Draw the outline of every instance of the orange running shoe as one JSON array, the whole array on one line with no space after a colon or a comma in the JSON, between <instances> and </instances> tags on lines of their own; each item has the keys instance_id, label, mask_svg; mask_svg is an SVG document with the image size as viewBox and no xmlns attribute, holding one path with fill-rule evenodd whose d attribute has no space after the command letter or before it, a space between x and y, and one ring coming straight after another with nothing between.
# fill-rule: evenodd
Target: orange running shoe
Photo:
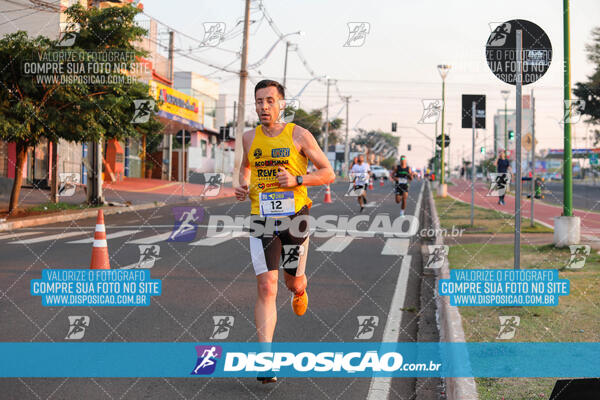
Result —
<instances>
[{"instance_id":1,"label":"orange running shoe","mask_svg":"<svg viewBox=\"0 0 600 400\"><path fill-rule=\"evenodd\" d=\"M293 310L296 315L300 316L304 315L307 309L308 303L308 298L305 289L302 294L298 295L294 294L292 297L292 302L291 300L292 308Z\"/></svg>"}]
</instances>

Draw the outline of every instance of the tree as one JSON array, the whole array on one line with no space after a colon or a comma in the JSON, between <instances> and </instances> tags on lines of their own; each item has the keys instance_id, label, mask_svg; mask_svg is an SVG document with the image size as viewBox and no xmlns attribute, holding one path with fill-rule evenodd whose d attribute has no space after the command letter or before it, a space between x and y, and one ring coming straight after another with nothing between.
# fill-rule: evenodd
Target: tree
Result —
<instances>
[{"instance_id":1,"label":"tree","mask_svg":"<svg viewBox=\"0 0 600 400\"><path fill-rule=\"evenodd\" d=\"M74 142L97 141L106 138L136 137L141 133L156 132L163 126L152 116L146 124L131 124L135 100L150 100L148 86L140 82L129 83L91 84L81 81L66 83L60 81L61 76L57 71L47 76L56 80L40 80L40 73L30 73L23 66L38 64L48 59L50 54L64 53L77 60L93 62L94 56L100 54L129 52L138 58L144 54L133 47L133 43L144 35L145 30L135 25L134 17L140 10L130 7L85 10L78 4L66 10L69 20L81 26L73 47L66 48L59 46L59 41L40 36L31 39L24 30L0 38L0 64L7 66L0 70L0 124L0 141L15 142L17 151L16 172L9 204L9 213L17 207L27 149L45 139L54 143L61 139ZM122 70L112 70L106 82L122 82L117 79L125 76ZM130 56L130 61L126 62L125 69L130 69L136 59ZM64 59L53 64L65 67L69 61Z\"/></svg>"},{"instance_id":2,"label":"tree","mask_svg":"<svg viewBox=\"0 0 600 400\"><path fill-rule=\"evenodd\" d=\"M597 27L592 30L592 43L586 45L587 58L595 67L594 73L588 77L588 82L576 82L573 93L580 99L585 101L585 106L581 113L588 117L587 121L595 125L600 124L600 27ZM598 145L600 141L600 131L595 130L595 140L594 145Z\"/></svg>"},{"instance_id":3,"label":"tree","mask_svg":"<svg viewBox=\"0 0 600 400\"><path fill-rule=\"evenodd\" d=\"M368 153L373 153L381 155L387 158L393 157L397 157L397 152L396 150L399 144L400 138L391 134L376 130L368 131L358 128L359 135L352 139L352 143L358 146L362 146L366 148Z\"/></svg>"}]
</instances>

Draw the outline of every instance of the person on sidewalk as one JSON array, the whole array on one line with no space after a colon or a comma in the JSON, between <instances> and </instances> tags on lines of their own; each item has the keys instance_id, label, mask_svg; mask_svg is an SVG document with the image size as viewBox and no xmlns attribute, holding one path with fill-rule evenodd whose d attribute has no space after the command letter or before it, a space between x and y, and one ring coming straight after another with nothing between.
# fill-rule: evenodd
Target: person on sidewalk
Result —
<instances>
[{"instance_id":1,"label":"person on sidewalk","mask_svg":"<svg viewBox=\"0 0 600 400\"><path fill-rule=\"evenodd\" d=\"M506 159L505 151L504 150L500 150L498 158L496 162L497 172L500 173L508 173L510 168L510 164L509 160ZM504 194L499 196L498 204L503 205L505 204L504 199L505 195Z\"/></svg>"}]
</instances>

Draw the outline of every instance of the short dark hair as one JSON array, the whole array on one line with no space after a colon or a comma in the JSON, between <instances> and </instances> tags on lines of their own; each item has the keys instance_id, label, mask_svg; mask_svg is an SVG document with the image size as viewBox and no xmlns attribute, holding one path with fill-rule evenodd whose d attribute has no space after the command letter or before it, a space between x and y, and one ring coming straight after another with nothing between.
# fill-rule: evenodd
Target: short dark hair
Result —
<instances>
[{"instance_id":1,"label":"short dark hair","mask_svg":"<svg viewBox=\"0 0 600 400\"><path fill-rule=\"evenodd\" d=\"M263 80L259 82L258 82L255 87L255 95L256 97L256 92L260 89L270 87L275 87L283 99L285 98L285 90L283 86L278 82L273 80Z\"/></svg>"}]
</instances>

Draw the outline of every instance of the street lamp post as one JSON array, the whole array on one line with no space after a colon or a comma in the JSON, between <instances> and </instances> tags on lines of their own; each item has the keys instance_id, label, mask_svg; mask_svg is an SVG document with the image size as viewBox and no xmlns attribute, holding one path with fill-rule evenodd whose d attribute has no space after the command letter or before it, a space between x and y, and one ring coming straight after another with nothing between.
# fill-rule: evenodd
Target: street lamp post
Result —
<instances>
[{"instance_id":1,"label":"street lamp post","mask_svg":"<svg viewBox=\"0 0 600 400\"><path fill-rule=\"evenodd\" d=\"M444 129L445 107L445 79L451 67L450 65L441 64L437 66L440 75L442 79L442 115L441 128L442 132L441 136L442 138L441 147L440 182L440 186L438 189L438 194L442 197L447 197L447 187L445 183L445 175L446 171L444 159L445 145L445 133Z\"/></svg>"}]
</instances>

